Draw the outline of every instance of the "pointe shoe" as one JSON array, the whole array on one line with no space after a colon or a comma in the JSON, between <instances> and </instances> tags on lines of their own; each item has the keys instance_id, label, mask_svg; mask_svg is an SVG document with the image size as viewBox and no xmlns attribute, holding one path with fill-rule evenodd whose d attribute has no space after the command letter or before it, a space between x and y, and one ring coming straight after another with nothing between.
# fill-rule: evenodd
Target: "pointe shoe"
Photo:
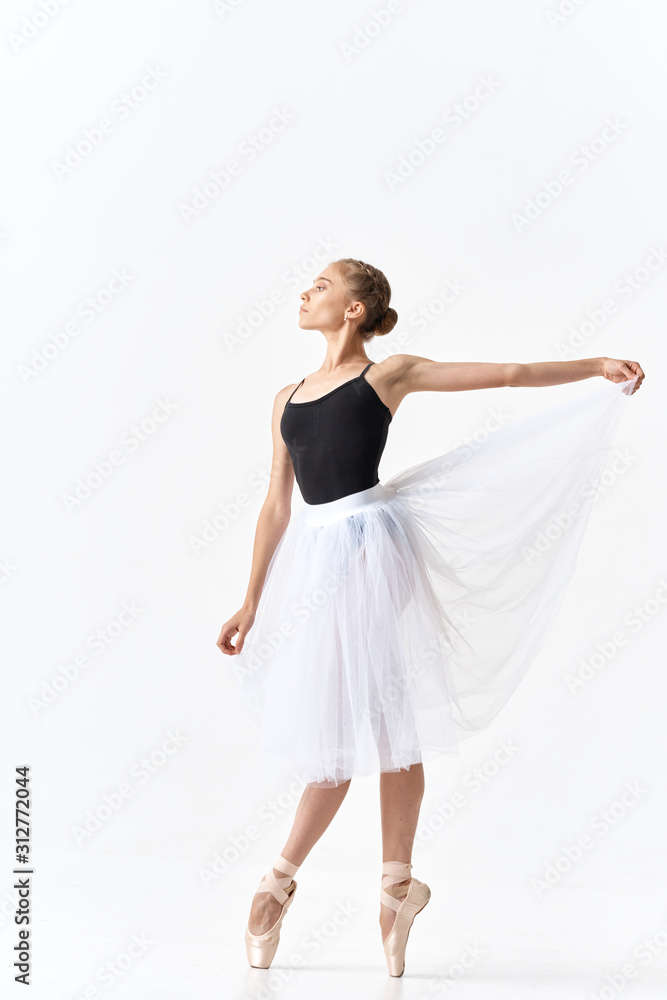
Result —
<instances>
[{"instance_id":1,"label":"pointe shoe","mask_svg":"<svg viewBox=\"0 0 667 1000\"><path fill-rule=\"evenodd\" d=\"M292 864L280 855L272 868L261 880L255 893L269 891L282 906L282 910L275 924L267 931L261 934L253 934L249 929L249 924L246 929L245 938L247 957L251 967L265 969L269 968L278 947L282 922L285 915L295 896L297 884L291 877L296 874L300 866ZM287 873L286 877L276 877L273 869Z\"/></svg>"},{"instance_id":2,"label":"pointe shoe","mask_svg":"<svg viewBox=\"0 0 667 1000\"><path fill-rule=\"evenodd\" d=\"M409 934L414 918L427 904L432 894L428 885L412 877L404 899L397 899L385 891L386 887L408 880L413 865L408 863L391 861L383 863L382 870L383 874L381 896L381 902L395 911L396 915L392 928L383 943L389 974L396 977L402 976L405 969L405 953Z\"/></svg>"}]
</instances>

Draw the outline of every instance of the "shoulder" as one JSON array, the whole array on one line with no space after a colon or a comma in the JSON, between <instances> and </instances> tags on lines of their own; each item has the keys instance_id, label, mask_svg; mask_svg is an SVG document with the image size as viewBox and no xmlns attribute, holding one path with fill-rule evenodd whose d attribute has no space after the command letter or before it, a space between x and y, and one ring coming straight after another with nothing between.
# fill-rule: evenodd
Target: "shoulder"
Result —
<instances>
[{"instance_id":1,"label":"shoulder","mask_svg":"<svg viewBox=\"0 0 667 1000\"><path fill-rule=\"evenodd\" d=\"M413 391L412 383L415 366L428 360L413 355L403 354L395 354L373 364L366 376L371 375L370 382L382 401L389 409L393 417L402 401L409 392Z\"/></svg>"},{"instance_id":2,"label":"shoulder","mask_svg":"<svg viewBox=\"0 0 667 1000\"><path fill-rule=\"evenodd\" d=\"M303 380L300 380L286 385L277 391L274 397L274 403L279 404L287 399L300 383Z\"/></svg>"},{"instance_id":3,"label":"shoulder","mask_svg":"<svg viewBox=\"0 0 667 1000\"><path fill-rule=\"evenodd\" d=\"M287 401L302 380L299 380L284 386L275 393L273 403L273 407L274 413L282 413L283 410Z\"/></svg>"},{"instance_id":4,"label":"shoulder","mask_svg":"<svg viewBox=\"0 0 667 1000\"><path fill-rule=\"evenodd\" d=\"M377 370L379 377L384 379L389 383L397 383L403 381L415 367L415 366L429 360L422 357L408 354L394 354L381 361L374 364L369 371Z\"/></svg>"}]
</instances>

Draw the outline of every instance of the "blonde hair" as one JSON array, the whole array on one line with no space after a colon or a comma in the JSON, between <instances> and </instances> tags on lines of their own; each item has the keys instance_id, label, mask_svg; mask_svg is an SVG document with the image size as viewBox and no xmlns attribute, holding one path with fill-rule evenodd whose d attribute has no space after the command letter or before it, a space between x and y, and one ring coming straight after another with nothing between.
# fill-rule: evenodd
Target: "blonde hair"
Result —
<instances>
[{"instance_id":1,"label":"blonde hair","mask_svg":"<svg viewBox=\"0 0 667 1000\"><path fill-rule=\"evenodd\" d=\"M391 295L391 288L385 274L374 266L357 259L345 258L332 263L338 268L351 299L361 301L366 309L366 316L358 331L364 340L368 340L373 336L382 336L390 332L397 323L398 315L395 309L389 306Z\"/></svg>"}]
</instances>

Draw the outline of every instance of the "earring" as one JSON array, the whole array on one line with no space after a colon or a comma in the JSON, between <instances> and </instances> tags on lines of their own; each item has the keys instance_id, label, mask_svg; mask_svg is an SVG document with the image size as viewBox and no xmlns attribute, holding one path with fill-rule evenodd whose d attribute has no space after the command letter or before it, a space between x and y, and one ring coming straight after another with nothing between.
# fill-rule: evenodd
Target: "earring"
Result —
<instances>
[{"instance_id":1,"label":"earring","mask_svg":"<svg viewBox=\"0 0 667 1000\"><path fill-rule=\"evenodd\" d=\"M344 317L344 322L347 321L347 314L345 314Z\"/></svg>"}]
</instances>

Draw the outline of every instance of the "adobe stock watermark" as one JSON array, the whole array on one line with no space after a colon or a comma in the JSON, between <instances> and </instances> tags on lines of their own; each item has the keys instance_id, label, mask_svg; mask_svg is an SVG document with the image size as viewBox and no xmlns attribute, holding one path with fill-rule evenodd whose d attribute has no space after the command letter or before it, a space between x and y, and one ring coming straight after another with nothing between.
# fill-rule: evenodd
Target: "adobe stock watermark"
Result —
<instances>
[{"instance_id":1,"label":"adobe stock watermark","mask_svg":"<svg viewBox=\"0 0 667 1000\"><path fill-rule=\"evenodd\" d=\"M79 138L68 144L61 159L52 161L51 167L59 183L74 172L93 152L104 144L108 136L116 131L118 124L128 119L167 78L167 74L158 66L147 66L140 80L129 89L122 92L112 103L107 115L99 119L95 124L84 129Z\"/></svg>"},{"instance_id":2,"label":"adobe stock watermark","mask_svg":"<svg viewBox=\"0 0 667 1000\"><path fill-rule=\"evenodd\" d=\"M223 335L223 343L231 353L244 344L256 333L273 314L277 307L286 302L286 292L278 285L262 297L254 299L248 311L236 317L236 323L233 330ZM327 236L318 238L312 252L298 262L292 264L284 270L281 276L281 284L294 291L295 323L297 319L298 293L311 285L324 262L330 260L340 248L340 244L328 233Z\"/></svg>"},{"instance_id":3,"label":"adobe stock watermark","mask_svg":"<svg viewBox=\"0 0 667 1000\"><path fill-rule=\"evenodd\" d=\"M114 646L120 637L133 627L140 615L144 613L144 609L138 606L135 600L123 602L114 618L90 633L84 641L85 651L79 652L68 662L62 665L49 679L42 681L38 693L27 698L27 704L34 717L38 716L57 701L85 671L93 665L93 661L88 651L100 655Z\"/></svg>"},{"instance_id":4,"label":"adobe stock watermark","mask_svg":"<svg viewBox=\"0 0 667 1000\"><path fill-rule=\"evenodd\" d=\"M628 629L616 629L608 639L598 640L595 644L595 650L585 658L579 658L577 669L565 675L565 682L571 694L575 696L584 688L613 660L619 650L626 646L631 636L644 629L646 625L662 613L667 605L667 579L661 578L654 593L640 604L636 604L624 615L623 622Z\"/></svg>"},{"instance_id":5,"label":"adobe stock watermark","mask_svg":"<svg viewBox=\"0 0 667 1000\"><path fill-rule=\"evenodd\" d=\"M312 929L301 939L300 944L304 951L312 955L318 954L321 950L329 945L332 939L337 936L342 928L348 925L353 918L359 914L358 908L349 899L345 901L337 901L328 918L316 927Z\"/></svg>"},{"instance_id":6,"label":"adobe stock watermark","mask_svg":"<svg viewBox=\"0 0 667 1000\"><path fill-rule=\"evenodd\" d=\"M464 281L455 277L444 279L439 291L427 302L408 313L408 322L406 326L399 326L387 336L382 337L380 342L376 345L375 358L376 362L403 352L406 348L415 346L415 332L422 334L427 330L429 326L441 319L468 288Z\"/></svg>"},{"instance_id":7,"label":"adobe stock watermark","mask_svg":"<svg viewBox=\"0 0 667 1000\"><path fill-rule=\"evenodd\" d=\"M413 687L413 682L417 681L422 676L424 671L422 651L431 650L435 656L438 647L442 656L448 648L443 637L421 647L419 656L416 661L407 664L405 671L396 671L388 684L383 684L382 690L375 689L369 693L369 704L361 711L359 721L363 720L370 724L380 722L386 713L387 708L399 701L403 702L405 693Z\"/></svg>"},{"instance_id":8,"label":"adobe stock watermark","mask_svg":"<svg viewBox=\"0 0 667 1000\"><path fill-rule=\"evenodd\" d=\"M97 967L94 976L94 983L85 988L82 992L68 995L67 1000L101 1000L105 995L105 991L124 978L132 967L145 956L149 949L155 942L149 939L145 933L139 934L135 933L130 937L130 942L124 950L116 955L112 959Z\"/></svg>"},{"instance_id":9,"label":"adobe stock watermark","mask_svg":"<svg viewBox=\"0 0 667 1000\"><path fill-rule=\"evenodd\" d=\"M607 468L598 476L592 477L580 490L578 498L573 500L561 511L552 515L534 536L532 542L528 545L522 546L521 551L526 564L530 565L544 554L569 530L579 517L588 512L591 503L615 484L620 477L628 471L637 460L636 456L631 456L627 450L615 448L612 457L608 462Z\"/></svg>"},{"instance_id":10,"label":"adobe stock watermark","mask_svg":"<svg viewBox=\"0 0 667 1000\"><path fill-rule=\"evenodd\" d=\"M450 991L452 985L463 980L469 971L475 967L486 954L486 949L476 942L465 946L455 961L448 964L442 973L427 982L428 995L436 1000Z\"/></svg>"},{"instance_id":11,"label":"adobe stock watermark","mask_svg":"<svg viewBox=\"0 0 667 1000\"><path fill-rule=\"evenodd\" d=\"M432 841L435 835L439 833L467 806L471 799L490 783L522 750L512 739L502 739L498 744L494 753L479 766L472 769L465 774L461 782L462 790L457 790L447 799L434 806L434 810L428 818L421 817L415 837L415 844L423 845Z\"/></svg>"},{"instance_id":12,"label":"adobe stock watermark","mask_svg":"<svg viewBox=\"0 0 667 1000\"><path fill-rule=\"evenodd\" d=\"M262 153L273 144L277 137L296 119L295 115L284 108L273 107L270 119L257 132L249 133L238 147L237 157L229 160L218 168L210 171L207 178L191 193L190 200L179 203L179 212L183 221L188 225L203 212L221 193L229 188L234 178L239 177L247 167Z\"/></svg>"},{"instance_id":13,"label":"adobe stock watermark","mask_svg":"<svg viewBox=\"0 0 667 1000\"><path fill-rule=\"evenodd\" d=\"M125 267L113 269L110 276L102 287L79 301L73 311L74 317L55 332L48 335L47 342L40 347L32 347L30 361L18 366L18 373L23 383L28 384L37 376L48 368L53 361L68 348L75 338L80 335L84 327L89 326L108 309L135 278Z\"/></svg>"},{"instance_id":14,"label":"adobe stock watermark","mask_svg":"<svg viewBox=\"0 0 667 1000\"><path fill-rule=\"evenodd\" d=\"M233 13L247 1L245 0L213 0L213 8L220 19L223 19L230 14Z\"/></svg>"},{"instance_id":15,"label":"adobe stock watermark","mask_svg":"<svg viewBox=\"0 0 667 1000\"><path fill-rule=\"evenodd\" d=\"M438 293L426 303L420 306L408 315L408 323L417 333L422 334L427 330L428 326L439 320L458 299L468 290L469 286L460 279L455 277L444 281Z\"/></svg>"},{"instance_id":16,"label":"adobe stock watermark","mask_svg":"<svg viewBox=\"0 0 667 1000\"><path fill-rule=\"evenodd\" d=\"M567 360L578 355L590 339L605 327L610 317L617 315L622 305L628 302L644 287L667 262L667 252L661 247L651 246L647 256L631 270L625 271L621 277L613 283L612 293L606 297L597 305L586 310L584 319L568 328L570 335L567 340L558 341L554 346L559 360Z\"/></svg>"},{"instance_id":17,"label":"adobe stock watermark","mask_svg":"<svg viewBox=\"0 0 667 1000\"><path fill-rule=\"evenodd\" d=\"M459 463L471 457L490 440L493 434L507 423L511 418L501 405L492 407L481 425L466 434L450 449L439 459L435 473L429 476L425 482L421 483L417 490L417 496L411 498L409 502L424 505L438 489L448 488L448 478L456 469Z\"/></svg>"},{"instance_id":18,"label":"adobe stock watermark","mask_svg":"<svg viewBox=\"0 0 667 1000\"><path fill-rule=\"evenodd\" d=\"M20 52L31 41L38 37L45 27L47 27L60 12L63 7L69 5L70 0L41 0L32 13L23 17L19 26L13 31L8 33L7 40L15 53Z\"/></svg>"},{"instance_id":19,"label":"adobe stock watermark","mask_svg":"<svg viewBox=\"0 0 667 1000\"><path fill-rule=\"evenodd\" d=\"M0 559L0 584L4 584L14 575L18 568L15 564L11 562L9 558Z\"/></svg>"},{"instance_id":20,"label":"adobe stock watermark","mask_svg":"<svg viewBox=\"0 0 667 1000\"><path fill-rule=\"evenodd\" d=\"M491 407L486 418L473 431L465 433L447 454L450 458L455 456L457 460L470 457L491 438L494 433L500 429L511 420L511 415L505 411L502 405Z\"/></svg>"},{"instance_id":21,"label":"adobe stock watermark","mask_svg":"<svg viewBox=\"0 0 667 1000\"><path fill-rule=\"evenodd\" d=\"M192 553L196 556L210 549L213 544L219 540L225 530L237 521L245 511L255 503L257 495L264 495L267 491L270 480L271 465L257 468L249 477L247 481L248 492L244 490L239 491L230 499L217 505L216 512L204 521L199 534L190 536L188 540Z\"/></svg>"},{"instance_id":22,"label":"adobe stock watermark","mask_svg":"<svg viewBox=\"0 0 667 1000\"><path fill-rule=\"evenodd\" d=\"M87 810L81 822L71 827L70 832L77 846L89 840L122 809L126 802L135 795L138 789L146 785L185 744L190 738L179 733L175 734L168 730L161 745L149 754L138 759L130 769L130 780L121 782L116 789L104 793L100 802L93 808Z\"/></svg>"},{"instance_id":23,"label":"adobe stock watermark","mask_svg":"<svg viewBox=\"0 0 667 1000\"><path fill-rule=\"evenodd\" d=\"M584 5L589 0L561 0L555 6L551 7L544 12L547 22L552 29L556 28L566 21Z\"/></svg>"},{"instance_id":24,"label":"adobe stock watermark","mask_svg":"<svg viewBox=\"0 0 667 1000\"><path fill-rule=\"evenodd\" d=\"M329 573L313 590L303 596L290 609L289 616L270 632L264 630L261 636L256 636L250 629L241 653L234 657L232 665L236 678L240 682L264 667L271 657L294 641L298 637L299 629L304 627L311 617L328 605L334 595L343 585L347 578L347 570L344 566L338 571Z\"/></svg>"},{"instance_id":25,"label":"adobe stock watermark","mask_svg":"<svg viewBox=\"0 0 667 1000\"><path fill-rule=\"evenodd\" d=\"M625 819L640 800L644 799L649 791L637 780L626 782L622 791L606 808L599 811L591 818L588 825L592 833L584 832L573 842L561 846L561 853L544 867L541 877L533 877L529 882L537 896L541 897L559 883L583 858L609 831L614 829L621 820Z\"/></svg>"},{"instance_id":26,"label":"adobe stock watermark","mask_svg":"<svg viewBox=\"0 0 667 1000\"><path fill-rule=\"evenodd\" d=\"M401 154L394 168L384 172L383 176L390 191L394 192L413 176L418 169L425 163L467 122L476 115L493 94L499 90L500 84L490 73L479 77L473 90L460 100L447 107L442 113L441 118L442 124L434 127L427 135L416 139L407 154Z\"/></svg>"},{"instance_id":27,"label":"adobe stock watermark","mask_svg":"<svg viewBox=\"0 0 667 1000\"><path fill-rule=\"evenodd\" d=\"M577 178L585 173L591 165L595 164L630 126L616 117L605 117L604 124L598 134L576 148L570 155L567 161L569 165L560 169L556 176L542 181L538 193L525 200L522 210L513 212L510 217L516 233L520 235L531 226L557 201L569 190Z\"/></svg>"},{"instance_id":28,"label":"adobe stock watermark","mask_svg":"<svg viewBox=\"0 0 667 1000\"><path fill-rule=\"evenodd\" d=\"M471 613L468 607L446 612L441 608L442 634L420 645L418 651L418 662L428 665L432 665L451 654L452 649L457 650L458 639L463 638L466 632L477 620ZM468 641L464 639L465 645L469 647Z\"/></svg>"},{"instance_id":29,"label":"adobe stock watermark","mask_svg":"<svg viewBox=\"0 0 667 1000\"><path fill-rule=\"evenodd\" d=\"M127 458L137 452L143 444L154 436L159 426L165 422L178 409L178 405L168 398L157 400L148 414L137 422L132 424L122 432L118 447L111 450L108 455L95 461L91 469L83 475L77 477L71 491L61 493L61 499L66 511L70 514L79 509L86 500L90 499L99 488L112 477L118 468L126 463Z\"/></svg>"},{"instance_id":30,"label":"adobe stock watermark","mask_svg":"<svg viewBox=\"0 0 667 1000\"><path fill-rule=\"evenodd\" d=\"M357 25L352 34L351 40L340 42L339 47L346 62L350 63L356 57L365 51L374 39L385 32L394 22L397 14L402 13L405 9L401 0L388 0L385 6L372 12L371 16L362 25Z\"/></svg>"},{"instance_id":31,"label":"adobe stock watermark","mask_svg":"<svg viewBox=\"0 0 667 1000\"><path fill-rule=\"evenodd\" d=\"M442 632L435 634L427 641L420 644L415 655L411 656L403 668L396 669L382 686L382 691L376 688L368 693L368 703L359 715L359 721L363 720L371 725L374 735L391 706L403 701L408 691L408 701L420 701L418 694L413 698L413 690L419 687L419 680L427 674L426 665L434 666L451 656L452 650L456 651L458 639L463 638L466 630L474 620L466 615L448 614L443 612ZM450 706L448 701L442 710L450 713ZM437 707L433 702L429 707L433 712Z\"/></svg>"},{"instance_id":32,"label":"adobe stock watermark","mask_svg":"<svg viewBox=\"0 0 667 1000\"><path fill-rule=\"evenodd\" d=\"M640 974L643 968L649 965L667 948L667 924L663 924L658 930L643 938L634 948L631 954L631 960L626 962L615 972L605 976L605 985L589 994L589 1000L613 1000L624 990L626 986Z\"/></svg>"},{"instance_id":33,"label":"adobe stock watermark","mask_svg":"<svg viewBox=\"0 0 667 1000\"><path fill-rule=\"evenodd\" d=\"M262 976L261 984L254 988L252 994L253 1000L270 1000L287 987L295 984L295 971L303 966L307 955L315 955L324 949L328 948L332 940L358 915L359 911L350 900L337 902L329 917L318 926L310 930L300 941L300 950L294 950L285 957L281 963L271 967L266 977Z\"/></svg>"},{"instance_id":34,"label":"adobe stock watermark","mask_svg":"<svg viewBox=\"0 0 667 1000\"><path fill-rule=\"evenodd\" d=\"M271 827L286 813L291 812L306 786L306 782L303 776L293 775L293 779L281 794L267 800L258 811L256 820L247 824L241 831L228 837L225 846L214 851L209 861L198 869L199 880L203 887L208 889L231 870L233 865L237 864L265 834L267 829Z\"/></svg>"}]
</instances>

